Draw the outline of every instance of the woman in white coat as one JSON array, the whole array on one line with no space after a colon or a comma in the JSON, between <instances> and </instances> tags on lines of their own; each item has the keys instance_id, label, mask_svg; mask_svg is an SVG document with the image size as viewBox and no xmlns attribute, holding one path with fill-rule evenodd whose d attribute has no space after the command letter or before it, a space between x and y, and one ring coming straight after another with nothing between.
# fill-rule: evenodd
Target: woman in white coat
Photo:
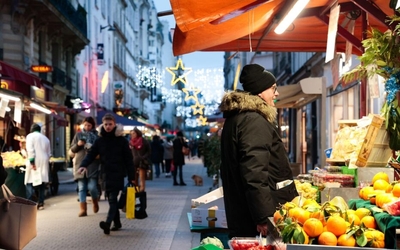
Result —
<instances>
[{"instance_id":1,"label":"woman in white coat","mask_svg":"<svg viewBox=\"0 0 400 250\"><path fill-rule=\"evenodd\" d=\"M31 133L27 135L26 140L27 162L26 167L25 178L24 182L25 182L27 198L32 200L32 197L34 193L34 187L39 186L38 209L40 210L44 209L44 200L46 183L49 182L49 159L51 155L50 141L46 136L41 133L41 127L37 124L32 124L30 131Z\"/></svg>"}]
</instances>

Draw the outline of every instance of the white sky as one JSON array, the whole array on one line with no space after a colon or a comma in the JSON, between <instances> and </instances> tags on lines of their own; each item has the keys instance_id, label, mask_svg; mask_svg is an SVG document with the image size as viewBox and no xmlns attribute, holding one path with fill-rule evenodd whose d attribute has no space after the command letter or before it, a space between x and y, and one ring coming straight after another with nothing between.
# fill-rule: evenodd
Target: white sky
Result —
<instances>
[{"instance_id":1,"label":"white sky","mask_svg":"<svg viewBox=\"0 0 400 250\"><path fill-rule=\"evenodd\" d=\"M190 67L194 70L201 69L218 68L222 68L224 63L223 52L194 52L188 54L182 55L182 59L186 67ZM156 6L157 12L171 10L170 0L153 0ZM175 20L173 15L160 17L159 18L160 21L167 20L169 23L171 28L175 27Z\"/></svg>"}]
</instances>

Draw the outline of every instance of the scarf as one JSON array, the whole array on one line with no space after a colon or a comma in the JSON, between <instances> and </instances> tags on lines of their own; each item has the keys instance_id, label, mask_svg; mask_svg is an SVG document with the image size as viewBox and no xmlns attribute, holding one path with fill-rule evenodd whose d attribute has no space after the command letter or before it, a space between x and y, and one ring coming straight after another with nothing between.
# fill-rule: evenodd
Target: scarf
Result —
<instances>
[{"instance_id":1,"label":"scarf","mask_svg":"<svg viewBox=\"0 0 400 250\"><path fill-rule=\"evenodd\" d=\"M136 150L140 150L143 144L143 139L142 137L138 137L136 138L132 138L131 140L131 144Z\"/></svg>"}]
</instances>

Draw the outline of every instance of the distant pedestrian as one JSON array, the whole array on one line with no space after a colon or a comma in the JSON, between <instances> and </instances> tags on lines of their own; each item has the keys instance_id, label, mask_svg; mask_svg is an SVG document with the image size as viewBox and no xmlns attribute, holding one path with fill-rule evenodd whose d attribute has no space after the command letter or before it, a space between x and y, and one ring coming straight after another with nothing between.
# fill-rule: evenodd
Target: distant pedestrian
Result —
<instances>
[{"instance_id":1,"label":"distant pedestrian","mask_svg":"<svg viewBox=\"0 0 400 250\"><path fill-rule=\"evenodd\" d=\"M164 149L164 153L163 157L165 162L166 173L165 176L167 177L171 177L171 165L173 158L173 144L170 138L167 137L163 144Z\"/></svg>"},{"instance_id":2,"label":"distant pedestrian","mask_svg":"<svg viewBox=\"0 0 400 250\"><path fill-rule=\"evenodd\" d=\"M99 197L98 186L100 161L99 158L94 160L91 164L87 166L87 171L82 174L77 172L80 166L87 153L90 149L98 137L98 134L95 125L95 121L93 117L86 117L83 121L83 128L81 132L76 133L71 143L71 146L69 150L69 154L73 159L73 171L74 179L78 184L78 191L80 206L80 211L78 215L80 217L87 216L87 206L86 199L88 190L92 198L93 208L93 212L97 213L99 209L99 203L98 205Z\"/></svg>"},{"instance_id":3,"label":"distant pedestrian","mask_svg":"<svg viewBox=\"0 0 400 250\"><path fill-rule=\"evenodd\" d=\"M124 178L128 175L128 182L135 183L135 169L133 165L133 160L128 141L123 137L123 126L115 123L115 118L112 114L108 113L102 117L102 125L100 125L98 129L100 132L99 137L94 143L81 163L78 172L80 174L87 173L89 167L95 160L98 155L100 156L101 170L105 183L105 190L108 198L109 208L106 221L100 221L100 228L103 229L104 234L110 234L110 230L115 231L119 230L122 226L120 218L120 214L118 208L118 196L120 192L124 187ZM113 222L113 227L111 228L111 222Z\"/></svg>"},{"instance_id":4,"label":"distant pedestrian","mask_svg":"<svg viewBox=\"0 0 400 250\"><path fill-rule=\"evenodd\" d=\"M151 155L151 149L150 144L143 136L142 132L136 127L130 133L131 137L130 144L133 156L134 165L137 170L138 168L139 174L136 178L136 182L139 182L139 191L145 191L145 186L147 171L150 169L151 165L150 159Z\"/></svg>"},{"instance_id":5,"label":"distant pedestrian","mask_svg":"<svg viewBox=\"0 0 400 250\"><path fill-rule=\"evenodd\" d=\"M158 135L154 135L151 144L151 161L154 167L155 171L156 178L159 178L160 176L160 164L162 163L163 159L164 152L164 148L161 141L159 136Z\"/></svg>"},{"instance_id":6,"label":"distant pedestrian","mask_svg":"<svg viewBox=\"0 0 400 250\"><path fill-rule=\"evenodd\" d=\"M186 143L182 133L180 130L178 133L177 131L177 136L173 141L173 148L174 150L173 155L173 159L175 168L173 172L172 171L173 177L173 185L176 186L178 185L182 186L186 186L186 184L183 179L183 165L185 165L185 158L183 153L182 150L183 146L188 147L187 143ZM180 182L178 184L177 179L177 175L179 171L179 178Z\"/></svg>"},{"instance_id":7,"label":"distant pedestrian","mask_svg":"<svg viewBox=\"0 0 400 250\"><path fill-rule=\"evenodd\" d=\"M32 199L35 191L33 186L37 186L39 188L38 207L39 211L44 209L44 204L46 184L49 182L49 161L51 154L50 140L46 136L41 133L41 128L38 124L34 123L31 127L30 132L26 137L26 141L27 161L24 181L26 188L27 199L33 200Z\"/></svg>"}]
</instances>

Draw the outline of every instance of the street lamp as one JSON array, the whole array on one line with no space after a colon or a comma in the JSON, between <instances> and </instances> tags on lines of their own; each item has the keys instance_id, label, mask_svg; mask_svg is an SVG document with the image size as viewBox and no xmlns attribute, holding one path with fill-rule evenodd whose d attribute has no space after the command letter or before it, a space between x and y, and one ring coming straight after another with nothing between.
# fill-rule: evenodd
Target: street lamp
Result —
<instances>
[{"instance_id":1,"label":"street lamp","mask_svg":"<svg viewBox=\"0 0 400 250\"><path fill-rule=\"evenodd\" d=\"M106 26L102 27L104 26L100 26L100 33L101 33L103 29L108 28L109 28L108 31L115 31L116 30L114 26L112 25L108 25Z\"/></svg>"}]
</instances>

